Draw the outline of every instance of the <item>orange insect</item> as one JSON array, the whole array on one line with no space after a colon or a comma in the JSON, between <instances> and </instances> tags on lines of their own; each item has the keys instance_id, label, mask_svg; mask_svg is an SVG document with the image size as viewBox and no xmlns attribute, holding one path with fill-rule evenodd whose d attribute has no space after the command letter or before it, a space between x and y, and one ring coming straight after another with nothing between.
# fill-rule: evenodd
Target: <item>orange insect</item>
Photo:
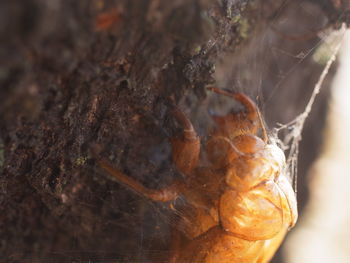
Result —
<instances>
[{"instance_id":1,"label":"orange insect","mask_svg":"<svg viewBox=\"0 0 350 263\"><path fill-rule=\"evenodd\" d=\"M199 165L200 140L188 118L175 106L171 113L183 127L183 132L178 136L171 139L173 161L178 169L184 176L183 180L174 182L166 188L157 190L149 189L116 169L106 160L97 157L99 165L122 184L130 188L139 194L154 201L163 202L173 201L181 196L185 198L187 205L179 208L180 215L175 229L179 230L172 235L172 250L169 257L169 263L262 263L270 261L283 239L288 230L295 224L297 217L296 196L286 176L286 166L284 152L274 143L269 141L257 107L254 102L242 93L231 93L215 88L209 88L214 92L231 97L238 101L245 107L244 111L214 117L216 127L206 143L206 155L210 165ZM257 134L262 134L261 139Z\"/></svg>"}]
</instances>

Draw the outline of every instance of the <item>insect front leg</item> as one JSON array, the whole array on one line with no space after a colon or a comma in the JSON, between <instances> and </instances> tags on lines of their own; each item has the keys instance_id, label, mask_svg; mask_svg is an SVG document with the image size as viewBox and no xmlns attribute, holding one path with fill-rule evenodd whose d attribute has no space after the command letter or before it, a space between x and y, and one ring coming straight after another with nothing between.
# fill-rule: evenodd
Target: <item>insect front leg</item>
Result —
<instances>
[{"instance_id":1,"label":"insect front leg","mask_svg":"<svg viewBox=\"0 0 350 263\"><path fill-rule=\"evenodd\" d=\"M182 126L183 130L179 136L169 138L172 145L172 154L174 162L179 171L185 174L189 174L197 165L199 157L200 147L200 141L189 119L176 107L174 107L171 113ZM183 188L183 184L177 180L169 186L158 190L147 188L132 178L126 175L119 170L113 167L113 166L107 159L100 158L97 147L93 147L92 152L100 167L104 169L105 171L119 182L138 193L138 194L154 201L165 202L175 200L181 192Z\"/></svg>"},{"instance_id":2,"label":"insect front leg","mask_svg":"<svg viewBox=\"0 0 350 263\"><path fill-rule=\"evenodd\" d=\"M189 119L185 116L183 112L176 107L175 106L171 113L181 125L183 129L181 134L177 136L170 138L170 140L172 147L172 155L173 161L179 171L188 176L198 164L200 149L200 140L194 129L192 124Z\"/></svg>"},{"instance_id":3,"label":"insect front leg","mask_svg":"<svg viewBox=\"0 0 350 263\"><path fill-rule=\"evenodd\" d=\"M120 183L126 186L134 191L140 195L149 199L160 202L166 202L174 200L178 197L181 187L181 183L176 181L169 186L164 188L155 190L156 189L150 189L144 186L140 183L132 178L126 175L119 170L114 167L108 160L98 157L94 154L98 164L102 168L110 175L114 178Z\"/></svg>"},{"instance_id":4,"label":"insect front leg","mask_svg":"<svg viewBox=\"0 0 350 263\"><path fill-rule=\"evenodd\" d=\"M244 112L230 113L224 116L212 116L218 127L214 133L225 136L229 138L233 138L239 135L244 134L257 134L259 128L262 129L262 136L264 141L267 142L267 135L264 124L257 106L248 96L242 93L238 93L230 92L213 87L209 87L208 89L214 92L234 99L239 102L244 106L245 110Z\"/></svg>"}]
</instances>

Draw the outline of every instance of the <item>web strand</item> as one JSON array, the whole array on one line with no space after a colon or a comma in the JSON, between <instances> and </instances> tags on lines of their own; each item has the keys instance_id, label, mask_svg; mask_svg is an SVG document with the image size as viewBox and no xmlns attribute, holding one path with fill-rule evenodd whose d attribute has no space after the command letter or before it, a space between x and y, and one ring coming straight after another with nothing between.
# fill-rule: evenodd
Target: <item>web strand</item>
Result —
<instances>
[{"instance_id":1,"label":"web strand","mask_svg":"<svg viewBox=\"0 0 350 263\"><path fill-rule=\"evenodd\" d=\"M290 175L288 176L292 179L295 193L297 193L297 164L299 149L299 144L302 138L302 131L306 120L309 116L316 98L320 91L323 83L333 63L336 59L338 53L342 43L342 41L338 41L340 42L332 49L332 54L328 60L317 82L314 87L313 91L309 100L303 112L290 122L286 124L280 125L275 131L276 138L278 138L278 132L281 130L288 129L292 130L282 140L278 140L284 150L288 150L287 165ZM340 31L344 32L345 28L344 24Z\"/></svg>"}]
</instances>

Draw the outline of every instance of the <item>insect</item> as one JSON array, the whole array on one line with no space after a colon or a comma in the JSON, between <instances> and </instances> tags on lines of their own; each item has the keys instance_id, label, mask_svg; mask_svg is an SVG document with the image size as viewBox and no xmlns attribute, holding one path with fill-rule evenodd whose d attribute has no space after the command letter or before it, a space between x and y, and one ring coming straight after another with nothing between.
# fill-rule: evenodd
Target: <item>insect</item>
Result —
<instances>
[{"instance_id":1,"label":"insect","mask_svg":"<svg viewBox=\"0 0 350 263\"><path fill-rule=\"evenodd\" d=\"M140 195L157 202L171 202L183 196L187 203L184 207L178 208L181 212L177 222L176 230L173 234L169 262L174 263L262 263L270 261L283 239L289 228L293 227L297 219L297 209L295 193L286 176L286 163L283 151L272 141L268 137L258 109L254 102L248 97L241 93L231 93L215 88L209 88L213 92L233 98L244 106L244 110L222 116L213 117L216 125L206 143L205 150L208 161L204 165L200 161L200 139L188 118L175 105L171 112L175 119L182 127L182 132L177 136L170 138L173 161L179 172L183 173L183 180L177 180L165 188L156 190L147 188L135 180L116 169L106 160L96 157L98 164L108 173L120 182Z\"/></svg>"}]
</instances>

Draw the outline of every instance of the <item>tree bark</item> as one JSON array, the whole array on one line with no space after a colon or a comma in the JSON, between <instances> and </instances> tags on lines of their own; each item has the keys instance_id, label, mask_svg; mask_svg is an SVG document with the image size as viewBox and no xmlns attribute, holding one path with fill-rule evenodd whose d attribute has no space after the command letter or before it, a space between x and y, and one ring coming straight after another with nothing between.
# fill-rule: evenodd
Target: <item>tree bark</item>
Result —
<instances>
[{"instance_id":1,"label":"tree bark","mask_svg":"<svg viewBox=\"0 0 350 263\"><path fill-rule=\"evenodd\" d=\"M0 179L0 254L4 262L138 262L150 262L155 258L165 256L169 245L169 228L172 224L171 215L167 208L142 199L109 178L97 167L89 152L95 143L103 147L101 153L124 172L150 187L157 188L166 185L179 175L171 163L168 136L175 133L176 128L168 113L169 101L174 101L190 118L204 139L211 124L208 110L225 111L235 103L207 92L205 87L212 85L246 93L259 103L270 129L278 122L284 123L291 120L302 111L322 69L322 63L314 59L313 55L321 41L316 31L323 28L336 29L343 22L348 22L349 10L347 1L325 0L321 1L229 0L173 0L107 1L99 0L79 1L7 0L0 3L1 60L0 69L0 168L2 172ZM324 87L305 130L299 176L301 204L307 195L304 173L318 152L329 90Z\"/></svg>"}]
</instances>

